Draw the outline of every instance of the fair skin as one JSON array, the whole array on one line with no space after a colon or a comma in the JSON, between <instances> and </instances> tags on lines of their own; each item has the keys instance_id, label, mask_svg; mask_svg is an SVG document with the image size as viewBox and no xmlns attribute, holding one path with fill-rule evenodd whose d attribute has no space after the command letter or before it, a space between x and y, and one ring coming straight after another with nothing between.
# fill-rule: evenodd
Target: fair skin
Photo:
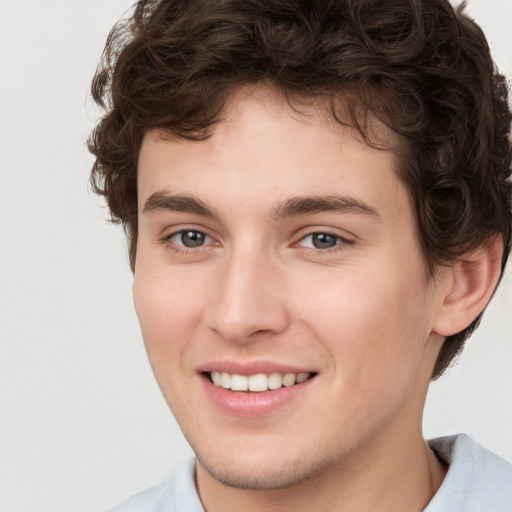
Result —
<instances>
[{"instance_id":1,"label":"fair skin","mask_svg":"<svg viewBox=\"0 0 512 512\"><path fill-rule=\"evenodd\" d=\"M431 372L444 337L479 313L488 299L497 274L479 263L477 279L464 267L443 268L429 279L415 236L413 215L407 193L396 175L394 154L372 148L356 140L350 130L329 120L323 111L309 107L308 113L293 112L273 91L261 88L235 94L211 137L199 143L148 132L138 158L139 232L133 294L149 358L162 392L198 458L195 483L207 512L246 510L342 511L421 511L441 484L446 471L422 438L422 412ZM267 390L270 374L293 374L297 384ZM241 391L228 388L247 385L255 375L266 376L264 391ZM232 384L216 385L214 372L225 373ZM495 255L477 260L495 262Z\"/></svg>"}]
</instances>

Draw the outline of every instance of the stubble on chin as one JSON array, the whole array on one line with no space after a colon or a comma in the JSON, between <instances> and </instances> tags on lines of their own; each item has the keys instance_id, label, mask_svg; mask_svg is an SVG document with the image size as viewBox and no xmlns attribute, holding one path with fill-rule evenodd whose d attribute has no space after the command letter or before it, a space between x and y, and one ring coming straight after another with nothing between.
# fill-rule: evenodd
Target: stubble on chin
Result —
<instances>
[{"instance_id":1,"label":"stubble on chin","mask_svg":"<svg viewBox=\"0 0 512 512\"><path fill-rule=\"evenodd\" d=\"M335 461L327 458L317 461L308 461L301 459L286 461L278 461L277 455L272 462L270 468L261 468L257 470L249 465L239 470L227 467L228 463L214 465L196 452L197 460L202 469L218 482L229 487L241 490L266 491L285 489L302 483L318 476L335 465ZM244 463L239 461L239 465Z\"/></svg>"}]
</instances>

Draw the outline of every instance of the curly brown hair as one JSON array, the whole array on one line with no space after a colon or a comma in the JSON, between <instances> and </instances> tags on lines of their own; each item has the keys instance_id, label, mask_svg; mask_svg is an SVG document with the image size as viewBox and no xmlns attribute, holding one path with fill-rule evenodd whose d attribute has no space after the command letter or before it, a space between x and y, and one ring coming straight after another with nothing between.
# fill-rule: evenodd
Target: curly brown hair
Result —
<instances>
[{"instance_id":1,"label":"curly brown hair","mask_svg":"<svg viewBox=\"0 0 512 512\"><path fill-rule=\"evenodd\" d=\"M431 276L437 265L452 264L498 235L504 242L502 271L510 253L512 216L511 141L509 137L512 117L508 103L507 81L495 68L485 36L479 26L465 14L464 5L455 9L445 0L148 0L136 3L132 17L117 24L109 35L101 62L92 83L92 97L106 111L89 138L89 149L96 158L90 178L95 192L105 197L114 221L123 223L129 242L130 262L134 269L137 235L137 160L144 135L151 128L196 141L209 137L216 123L222 118L224 104L236 88L265 81L277 87L288 100L325 99L335 120L354 127L368 144L374 144L361 111L378 119L398 135L398 175L407 188L413 204L418 242ZM433 379L442 374L479 322L481 315L466 329L446 339L434 368Z\"/></svg>"}]
</instances>

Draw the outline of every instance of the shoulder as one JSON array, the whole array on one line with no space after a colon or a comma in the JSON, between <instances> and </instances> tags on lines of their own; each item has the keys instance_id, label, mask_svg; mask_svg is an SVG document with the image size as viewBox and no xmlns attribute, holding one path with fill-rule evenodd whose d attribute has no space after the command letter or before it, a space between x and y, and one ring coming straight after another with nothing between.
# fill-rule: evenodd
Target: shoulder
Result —
<instances>
[{"instance_id":1,"label":"shoulder","mask_svg":"<svg viewBox=\"0 0 512 512\"><path fill-rule=\"evenodd\" d=\"M478 512L482 511L505 512L512 512L512 464L481 446L468 436L462 435L444 437L430 441L431 446L438 456L448 464L449 468L444 481L425 512L443 512L447 510L454 512Z\"/></svg>"},{"instance_id":2,"label":"shoulder","mask_svg":"<svg viewBox=\"0 0 512 512\"><path fill-rule=\"evenodd\" d=\"M141 492L135 495L107 512L204 512L195 487L194 480L194 475L195 459L190 459L177 467L173 474L168 480Z\"/></svg>"}]
</instances>

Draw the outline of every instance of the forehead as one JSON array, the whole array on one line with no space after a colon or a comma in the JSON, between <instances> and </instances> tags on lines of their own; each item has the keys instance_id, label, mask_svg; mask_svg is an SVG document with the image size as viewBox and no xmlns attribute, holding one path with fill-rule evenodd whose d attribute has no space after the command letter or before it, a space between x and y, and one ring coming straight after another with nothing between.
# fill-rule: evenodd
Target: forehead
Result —
<instances>
[{"instance_id":1,"label":"forehead","mask_svg":"<svg viewBox=\"0 0 512 512\"><path fill-rule=\"evenodd\" d=\"M138 182L140 212L149 196L156 193L192 194L210 203L229 203L232 210L236 204L258 203L261 209L275 208L275 203L291 197L341 194L360 199L378 209L386 205L393 207L402 205L396 198L405 192L395 172L396 160L393 151L374 148L364 143L355 131L335 121L322 104L311 104L293 108L272 89L255 88L241 91L231 97L220 121L214 128L210 137L201 141L191 141L154 130L146 134L140 151ZM374 122L372 130L384 142L393 141L386 128Z\"/></svg>"}]
</instances>

